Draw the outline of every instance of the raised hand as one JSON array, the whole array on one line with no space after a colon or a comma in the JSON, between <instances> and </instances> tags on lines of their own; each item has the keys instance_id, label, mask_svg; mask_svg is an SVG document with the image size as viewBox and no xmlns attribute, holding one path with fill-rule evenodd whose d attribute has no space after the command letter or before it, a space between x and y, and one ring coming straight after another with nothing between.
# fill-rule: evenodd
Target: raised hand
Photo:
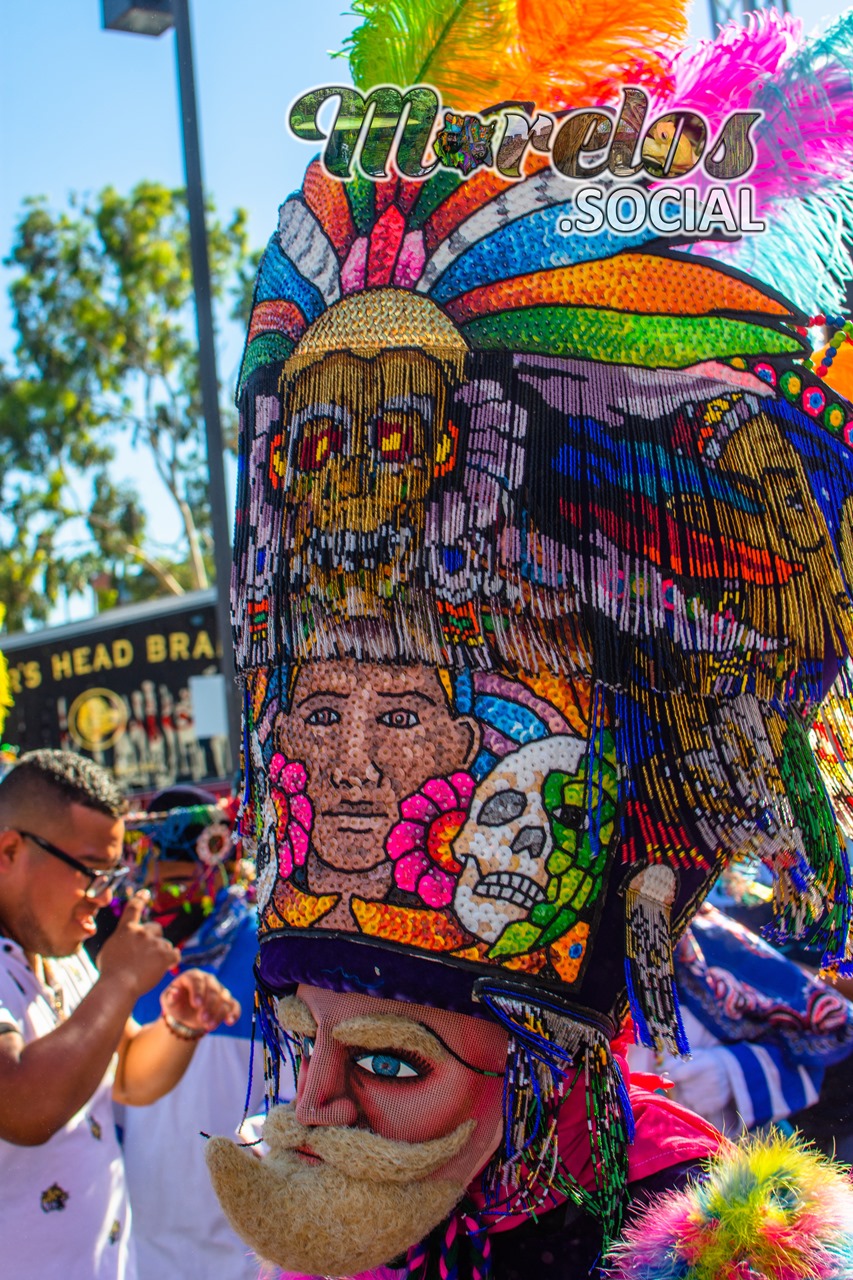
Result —
<instances>
[{"instance_id":1,"label":"raised hand","mask_svg":"<svg viewBox=\"0 0 853 1280\"><path fill-rule=\"evenodd\" d=\"M149 892L143 889L134 894L127 903L115 931L102 947L99 957L99 966L102 979L122 980L140 996L158 983L167 971L179 963L179 951L163 937L161 926L151 922L143 922L142 915L150 900Z\"/></svg>"},{"instance_id":2,"label":"raised hand","mask_svg":"<svg viewBox=\"0 0 853 1280\"><path fill-rule=\"evenodd\" d=\"M199 969L191 969L179 974L161 995L161 1007L163 1012L187 1028L201 1032L212 1031L222 1023L232 1027L240 1017L241 1007L228 990L214 976Z\"/></svg>"}]
</instances>

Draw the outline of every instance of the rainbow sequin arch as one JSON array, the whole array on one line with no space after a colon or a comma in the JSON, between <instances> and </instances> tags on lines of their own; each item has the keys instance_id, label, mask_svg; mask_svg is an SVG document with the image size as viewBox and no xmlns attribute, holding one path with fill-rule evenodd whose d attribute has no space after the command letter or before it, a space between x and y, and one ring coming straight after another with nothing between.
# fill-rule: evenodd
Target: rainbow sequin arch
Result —
<instances>
[{"instance_id":1,"label":"rainbow sequin arch","mask_svg":"<svg viewBox=\"0 0 853 1280\"><path fill-rule=\"evenodd\" d=\"M804 367L803 315L770 289L646 234L565 235L556 230L572 184L545 167L512 185L487 172L417 181L335 181L314 161L300 190L285 202L259 272L241 382L241 465L234 572L234 633L246 693L243 840L258 857L263 969L273 984L310 977L319 954L366 989L464 1006L478 980L495 981L607 1016L621 1012L626 989L643 1036L685 1050L671 974L671 945L720 869L735 858L763 860L774 873L778 929L819 939L828 965L845 964L850 875L835 815L809 738L812 717L851 649L853 465L850 406Z\"/></svg>"}]
</instances>

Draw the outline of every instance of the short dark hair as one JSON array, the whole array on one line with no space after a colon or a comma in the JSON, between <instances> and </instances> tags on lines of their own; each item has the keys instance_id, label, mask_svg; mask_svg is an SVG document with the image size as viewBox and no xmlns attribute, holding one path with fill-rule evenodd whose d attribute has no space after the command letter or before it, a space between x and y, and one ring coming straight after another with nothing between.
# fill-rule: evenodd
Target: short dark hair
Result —
<instances>
[{"instance_id":1,"label":"short dark hair","mask_svg":"<svg viewBox=\"0 0 853 1280\"><path fill-rule=\"evenodd\" d=\"M86 757L70 751L47 749L40 749L24 754L0 782L0 813L12 805L29 804L42 798L61 799L65 804L77 803L118 820L126 811L127 803L114 778L106 769Z\"/></svg>"}]
</instances>

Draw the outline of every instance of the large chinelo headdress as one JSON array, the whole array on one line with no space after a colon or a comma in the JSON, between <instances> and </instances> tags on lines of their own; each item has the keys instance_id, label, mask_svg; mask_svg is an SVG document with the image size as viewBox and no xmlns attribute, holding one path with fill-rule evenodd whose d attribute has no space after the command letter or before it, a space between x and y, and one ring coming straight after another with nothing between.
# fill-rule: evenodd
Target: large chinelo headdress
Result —
<instances>
[{"instance_id":1,"label":"large chinelo headdress","mask_svg":"<svg viewBox=\"0 0 853 1280\"><path fill-rule=\"evenodd\" d=\"M772 143L782 149L755 194L758 214L792 218L793 195L816 201L800 229L810 257L827 228L817 200L853 173L844 135L853 92L845 61L849 23L809 58L794 21L765 14L689 57L673 54L681 13L633 6L629 18L548 8L528 4L376 5L365 3L350 55L359 83L435 84L452 110L435 148L451 162L426 178L335 177L316 159L282 211L259 272L241 382L241 467L234 583L235 640L246 689L243 836L258 856L262 990L280 993L297 981L495 1015L512 1031L505 1152L490 1174L494 1199L556 1180L548 1102L586 1081L601 1214L613 1214L624 1166L617 1155L630 1127L607 1044L627 997L643 1038L686 1051L672 977L671 947L720 869L735 858L765 860L775 876L779 928L820 937L828 967L846 963L850 884L835 817L810 746L811 717L853 646L853 565L845 552L853 487L852 408L805 366L807 321L818 307L838 309L846 204L838 203L827 291L803 311L775 290L784 267L745 274L732 265L750 246L665 240L655 231L567 230L578 185L552 165L547 139L524 156L518 180L489 168L489 103L518 98L550 111L617 101L619 86L640 86L664 116L694 89L714 129L728 94L764 113L756 132L757 174ZM802 138L783 130L797 101ZM820 116L821 149L808 161Z\"/></svg>"}]
</instances>

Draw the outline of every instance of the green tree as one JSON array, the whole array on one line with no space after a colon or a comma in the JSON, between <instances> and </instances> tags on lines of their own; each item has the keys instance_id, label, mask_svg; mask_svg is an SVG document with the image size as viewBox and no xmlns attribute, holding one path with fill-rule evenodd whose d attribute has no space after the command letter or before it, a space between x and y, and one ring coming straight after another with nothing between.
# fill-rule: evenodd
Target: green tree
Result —
<instances>
[{"instance_id":1,"label":"green tree","mask_svg":"<svg viewBox=\"0 0 853 1280\"><path fill-rule=\"evenodd\" d=\"M9 291L17 339L14 369L0 365L0 598L6 605L6 629L13 630L30 621L44 621L58 598L94 587L100 609L115 604L117 597L137 599L207 587L212 569L211 517L206 494L206 453L197 364L187 212L184 192L144 181L125 196L110 187L55 214L41 198L25 201L6 263L14 271ZM237 210L226 223L209 206L207 218L212 292L220 316L230 301L232 319L246 320L247 282L257 256L248 253L245 212ZM182 533L177 546L163 550L152 533L137 486L115 480L116 446L123 438L152 459L159 478L179 514ZM236 427L233 411L223 397L223 424L229 448L233 449Z\"/></svg>"}]
</instances>

